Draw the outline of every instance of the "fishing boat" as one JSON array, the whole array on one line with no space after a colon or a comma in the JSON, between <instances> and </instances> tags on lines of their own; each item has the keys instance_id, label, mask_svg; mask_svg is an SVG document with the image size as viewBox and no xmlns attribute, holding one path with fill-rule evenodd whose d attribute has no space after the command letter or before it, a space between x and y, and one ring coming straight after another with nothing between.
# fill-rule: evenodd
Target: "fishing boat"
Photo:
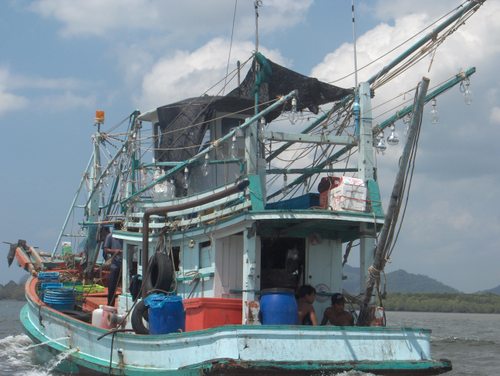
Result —
<instances>
[{"instance_id":1,"label":"fishing boat","mask_svg":"<svg viewBox=\"0 0 500 376\"><path fill-rule=\"evenodd\" d=\"M379 281L399 222L398 214L406 196L425 104L453 87L467 83L475 68L460 72L431 91L426 77L416 86L414 101L382 122L373 125L371 105L373 94L393 69L401 69L419 54L424 55L482 5L482 1L468 1L381 71L353 88L341 88L292 71L253 51L246 76L230 93L184 99L146 112L133 111L123 132L104 131L105 113L97 110L92 155L52 252L42 252L23 240L11 246L9 255L31 274L25 289L27 302L20 314L22 325L42 356L65 354L60 366L62 372L128 375L162 374L171 375L263 375L272 374L317 375L353 370L383 374L438 374L451 370L451 361L432 359L430 329L393 327L385 319ZM345 295L357 320L355 326L305 325L299 323L295 291L304 284L316 289L315 312L322 313L329 305L330 296L343 291L343 266L354 243L359 243L361 284L359 292ZM390 203L384 213L374 159L376 152L385 148L383 134L402 118L410 118L409 129ZM101 253L111 226L113 238L121 243L120 281L110 302L108 297L114 272ZM68 225L79 210L82 214L76 231ZM245 68L243 63L227 79L236 79ZM386 141L397 142L393 132Z\"/></svg>"}]
</instances>

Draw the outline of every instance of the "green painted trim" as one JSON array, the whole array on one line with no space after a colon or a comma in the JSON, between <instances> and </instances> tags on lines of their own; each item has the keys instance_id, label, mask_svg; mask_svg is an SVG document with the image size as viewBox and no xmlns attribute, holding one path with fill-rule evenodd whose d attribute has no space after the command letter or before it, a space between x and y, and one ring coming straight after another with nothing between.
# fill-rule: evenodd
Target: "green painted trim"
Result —
<instances>
[{"instance_id":1,"label":"green painted trim","mask_svg":"<svg viewBox=\"0 0 500 376\"><path fill-rule=\"evenodd\" d=\"M261 180L259 175L248 175L249 185L250 199L253 211L261 211L265 209L261 185Z\"/></svg>"},{"instance_id":2,"label":"green painted trim","mask_svg":"<svg viewBox=\"0 0 500 376\"><path fill-rule=\"evenodd\" d=\"M348 217L369 218L374 219L373 213L360 212L350 211L335 211L328 209L316 209L312 210L306 209L290 209L284 210L276 209L268 210L270 209L261 212L264 213L274 214L272 213L282 213L291 214L295 213L300 214L310 214L312 215L326 212L331 213L332 217L330 220L334 221L338 221L337 215L342 214L340 215ZM384 216L375 215L375 219L384 219ZM263 221L271 219L264 219L258 219ZM261 214L256 212L252 210L252 213Z\"/></svg>"},{"instance_id":3,"label":"green painted trim","mask_svg":"<svg viewBox=\"0 0 500 376\"><path fill-rule=\"evenodd\" d=\"M368 179L367 181L368 201L371 205L372 210L373 214L377 217L384 217L384 216L378 183L372 179Z\"/></svg>"}]
</instances>

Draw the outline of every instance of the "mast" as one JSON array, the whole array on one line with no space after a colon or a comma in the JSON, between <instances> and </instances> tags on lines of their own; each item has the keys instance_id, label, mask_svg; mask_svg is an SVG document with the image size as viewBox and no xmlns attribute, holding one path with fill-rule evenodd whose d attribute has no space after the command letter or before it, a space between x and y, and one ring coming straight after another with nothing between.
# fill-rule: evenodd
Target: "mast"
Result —
<instances>
[{"instance_id":1,"label":"mast","mask_svg":"<svg viewBox=\"0 0 500 376\"><path fill-rule=\"evenodd\" d=\"M93 161L90 172L89 179L90 192L89 193L89 201L87 207L85 208L88 225L87 236L85 247L85 253L87 257L87 262L85 270L85 274L89 276L93 269L94 261L97 257L99 244L97 241L97 231L98 227L96 223L98 221L99 213L99 203L100 195L93 193L99 189L99 181L101 177L100 143L102 142L102 135L100 131L100 127L104 121L104 113L100 116L100 112L96 110L96 120L97 132L92 136L93 146Z\"/></svg>"},{"instance_id":2,"label":"mast","mask_svg":"<svg viewBox=\"0 0 500 376\"><path fill-rule=\"evenodd\" d=\"M354 105L353 107L355 116L356 128L359 132L358 176L368 187L368 181L374 179L374 161L373 140L370 86L368 82L362 82L359 86ZM362 291L368 268L373 262L373 253L375 246L376 231L373 224L361 223L360 226L360 291Z\"/></svg>"},{"instance_id":3,"label":"mast","mask_svg":"<svg viewBox=\"0 0 500 376\"><path fill-rule=\"evenodd\" d=\"M407 139L400 162L400 167L398 171L388 207L384 225L380 234L378 243L375 252L373 264L368 269L368 276L366 280L366 287L359 317L358 325L369 325L369 314L368 305L371 299L375 284L379 285L380 272L383 272L386 262L386 256L391 229L397 221L398 207L403 199L405 176L411 156L415 147L415 143L418 138L426 94L429 84L429 79L424 77L420 83L417 95L415 108L413 112L412 120Z\"/></svg>"}]
</instances>

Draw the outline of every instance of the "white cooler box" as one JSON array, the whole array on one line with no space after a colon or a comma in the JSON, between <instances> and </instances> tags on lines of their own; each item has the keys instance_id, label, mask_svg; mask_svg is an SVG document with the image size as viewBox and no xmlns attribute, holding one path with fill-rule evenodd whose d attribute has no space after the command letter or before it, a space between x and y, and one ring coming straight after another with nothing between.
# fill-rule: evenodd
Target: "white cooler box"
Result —
<instances>
[{"instance_id":1,"label":"white cooler box","mask_svg":"<svg viewBox=\"0 0 500 376\"><path fill-rule=\"evenodd\" d=\"M366 211L366 202L367 190L363 180L351 177L342 177L339 186L336 187L329 191L329 197L328 199L330 208L335 211Z\"/></svg>"}]
</instances>

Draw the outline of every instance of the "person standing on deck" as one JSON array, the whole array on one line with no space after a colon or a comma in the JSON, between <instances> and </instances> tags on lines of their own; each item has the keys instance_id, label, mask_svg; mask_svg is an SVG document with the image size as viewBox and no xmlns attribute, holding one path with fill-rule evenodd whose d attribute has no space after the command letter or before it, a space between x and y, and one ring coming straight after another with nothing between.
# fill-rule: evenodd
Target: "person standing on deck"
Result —
<instances>
[{"instance_id":1,"label":"person standing on deck","mask_svg":"<svg viewBox=\"0 0 500 376\"><path fill-rule=\"evenodd\" d=\"M123 246L123 242L121 239L117 239L113 237L113 233L109 233L106 237L104 244L104 250L106 255L111 255L112 258L108 283L108 299L107 303L110 307L114 305L115 298L116 288L118 284L121 271L122 262L123 258L122 252ZM121 227L121 223L115 223L113 229L118 231Z\"/></svg>"},{"instance_id":2,"label":"person standing on deck","mask_svg":"<svg viewBox=\"0 0 500 376\"><path fill-rule=\"evenodd\" d=\"M309 285L301 285L297 291L298 318L298 325L318 325L317 318L313 305L316 297L316 292L315 288Z\"/></svg>"}]
</instances>

